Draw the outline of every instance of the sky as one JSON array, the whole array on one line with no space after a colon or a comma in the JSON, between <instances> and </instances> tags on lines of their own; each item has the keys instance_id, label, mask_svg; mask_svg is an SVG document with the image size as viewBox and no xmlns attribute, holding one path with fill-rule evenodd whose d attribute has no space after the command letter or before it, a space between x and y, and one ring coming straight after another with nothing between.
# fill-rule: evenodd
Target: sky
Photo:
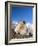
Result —
<instances>
[{"instance_id":1,"label":"sky","mask_svg":"<svg viewBox=\"0 0 38 46\"><path fill-rule=\"evenodd\" d=\"M32 7L27 7L21 6L23 7L18 6L20 7L17 6L13 6L11 9L11 20L17 22L21 20L23 20L27 22L28 23L32 23Z\"/></svg>"}]
</instances>

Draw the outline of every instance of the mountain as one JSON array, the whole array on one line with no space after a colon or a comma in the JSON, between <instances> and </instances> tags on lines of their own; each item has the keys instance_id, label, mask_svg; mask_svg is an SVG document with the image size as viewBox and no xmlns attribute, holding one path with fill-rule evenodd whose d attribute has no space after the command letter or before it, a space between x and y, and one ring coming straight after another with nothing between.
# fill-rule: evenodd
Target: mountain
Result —
<instances>
[{"instance_id":1,"label":"mountain","mask_svg":"<svg viewBox=\"0 0 38 46\"><path fill-rule=\"evenodd\" d=\"M32 33L32 24L28 23L26 24L28 31L28 33Z\"/></svg>"},{"instance_id":2,"label":"mountain","mask_svg":"<svg viewBox=\"0 0 38 46\"><path fill-rule=\"evenodd\" d=\"M11 23L11 28L14 29L15 29L15 28L18 23L19 22L13 21Z\"/></svg>"},{"instance_id":3,"label":"mountain","mask_svg":"<svg viewBox=\"0 0 38 46\"><path fill-rule=\"evenodd\" d=\"M26 23L27 28L28 27L31 27L33 25L30 23Z\"/></svg>"}]
</instances>

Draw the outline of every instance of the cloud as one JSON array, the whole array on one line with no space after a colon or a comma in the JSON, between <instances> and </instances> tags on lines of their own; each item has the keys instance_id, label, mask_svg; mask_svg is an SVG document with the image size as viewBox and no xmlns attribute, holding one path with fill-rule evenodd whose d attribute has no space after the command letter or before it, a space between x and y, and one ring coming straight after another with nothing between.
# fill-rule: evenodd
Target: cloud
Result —
<instances>
[{"instance_id":1,"label":"cloud","mask_svg":"<svg viewBox=\"0 0 38 46\"><path fill-rule=\"evenodd\" d=\"M17 25L19 23L15 21L12 21L12 25L13 24Z\"/></svg>"}]
</instances>

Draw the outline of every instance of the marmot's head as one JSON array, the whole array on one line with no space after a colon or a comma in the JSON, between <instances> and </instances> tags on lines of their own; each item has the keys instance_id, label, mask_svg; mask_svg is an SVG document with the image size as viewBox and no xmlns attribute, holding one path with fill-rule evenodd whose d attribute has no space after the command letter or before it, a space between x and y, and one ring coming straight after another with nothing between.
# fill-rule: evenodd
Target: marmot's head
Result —
<instances>
[{"instance_id":1,"label":"marmot's head","mask_svg":"<svg viewBox=\"0 0 38 46\"><path fill-rule=\"evenodd\" d=\"M23 24L26 24L25 20L24 22L23 20Z\"/></svg>"}]
</instances>

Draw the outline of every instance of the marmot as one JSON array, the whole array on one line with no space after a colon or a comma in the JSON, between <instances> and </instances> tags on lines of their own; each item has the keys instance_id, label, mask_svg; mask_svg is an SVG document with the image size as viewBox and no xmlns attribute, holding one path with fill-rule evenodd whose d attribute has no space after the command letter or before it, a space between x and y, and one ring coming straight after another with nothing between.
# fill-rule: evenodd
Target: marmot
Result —
<instances>
[{"instance_id":1,"label":"marmot","mask_svg":"<svg viewBox=\"0 0 38 46\"><path fill-rule=\"evenodd\" d=\"M26 32L26 23L27 22L23 21L21 22L16 26L15 31L17 33L21 33L19 34L24 35Z\"/></svg>"}]
</instances>

